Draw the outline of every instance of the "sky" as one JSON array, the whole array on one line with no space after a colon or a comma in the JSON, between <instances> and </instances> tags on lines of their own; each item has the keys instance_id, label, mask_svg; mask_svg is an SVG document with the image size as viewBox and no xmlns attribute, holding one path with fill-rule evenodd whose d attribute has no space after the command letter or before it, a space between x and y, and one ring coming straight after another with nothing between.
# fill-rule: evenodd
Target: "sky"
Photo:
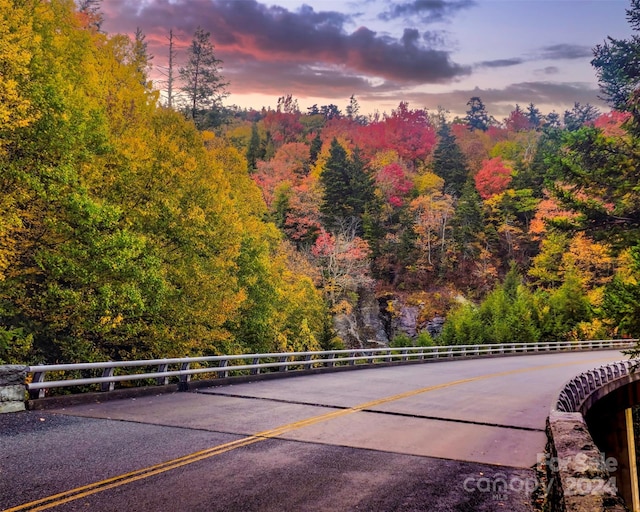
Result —
<instances>
[{"instance_id":1,"label":"sky","mask_svg":"<svg viewBox=\"0 0 640 512\"><path fill-rule=\"evenodd\" d=\"M464 115L470 97L480 96L490 115L501 121L518 104L523 108L533 103L544 113L565 111L578 102L609 110L599 97L596 72L590 63L593 47L610 37L627 40L632 33L624 11L630 7L628 0L182 0L102 0L105 32L134 34L138 26L146 36L149 52L153 55L151 76L161 90L165 87L161 73L168 64L168 34L172 28L175 39L178 64L186 58L188 46L197 26L211 33L216 57L222 61L221 72L228 84L224 104L250 108L275 107L279 96L292 94L303 112L310 106L335 104L343 111L354 94L362 114L389 113L403 100L412 108L447 109L451 116Z\"/></svg>"}]
</instances>

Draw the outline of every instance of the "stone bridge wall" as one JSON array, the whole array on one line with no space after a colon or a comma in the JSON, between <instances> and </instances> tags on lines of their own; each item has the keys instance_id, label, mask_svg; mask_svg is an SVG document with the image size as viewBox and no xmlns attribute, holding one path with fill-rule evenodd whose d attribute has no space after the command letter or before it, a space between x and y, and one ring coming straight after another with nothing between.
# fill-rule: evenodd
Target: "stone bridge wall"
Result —
<instances>
[{"instance_id":1,"label":"stone bridge wall","mask_svg":"<svg viewBox=\"0 0 640 512\"><path fill-rule=\"evenodd\" d=\"M550 414L547 424L547 460L542 463L546 479L548 494L548 509L552 512L620 512L628 510L616 490L615 480L616 460L604 456L597 447L588 429L584 416L594 403L612 391L640 378L640 374L632 372L632 361L611 364L586 372L574 378L566 384Z\"/></svg>"},{"instance_id":2,"label":"stone bridge wall","mask_svg":"<svg viewBox=\"0 0 640 512\"><path fill-rule=\"evenodd\" d=\"M16 412L25 410L26 390L25 382L27 370L27 366L11 365L0 366L0 413Z\"/></svg>"}]
</instances>

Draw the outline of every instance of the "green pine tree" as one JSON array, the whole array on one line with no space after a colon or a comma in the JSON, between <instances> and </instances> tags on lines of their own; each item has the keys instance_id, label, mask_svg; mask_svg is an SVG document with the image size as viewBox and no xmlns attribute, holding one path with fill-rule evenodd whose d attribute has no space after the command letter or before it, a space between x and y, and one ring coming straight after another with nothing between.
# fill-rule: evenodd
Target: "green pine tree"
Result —
<instances>
[{"instance_id":1,"label":"green pine tree","mask_svg":"<svg viewBox=\"0 0 640 512\"><path fill-rule=\"evenodd\" d=\"M433 159L433 168L435 173L445 180L445 189L448 193L459 196L468 177L469 171L467 166L465 157L459 147L448 123L443 122L438 133L439 138L439 142L434 152Z\"/></svg>"}]
</instances>

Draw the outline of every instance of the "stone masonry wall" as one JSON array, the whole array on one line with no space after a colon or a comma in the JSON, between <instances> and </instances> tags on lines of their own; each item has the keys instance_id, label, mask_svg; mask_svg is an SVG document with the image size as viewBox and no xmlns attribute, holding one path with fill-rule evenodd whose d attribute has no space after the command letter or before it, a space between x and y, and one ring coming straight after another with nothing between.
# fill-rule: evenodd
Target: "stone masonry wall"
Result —
<instances>
[{"instance_id":1,"label":"stone masonry wall","mask_svg":"<svg viewBox=\"0 0 640 512\"><path fill-rule=\"evenodd\" d=\"M554 512L623 512L628 511L621 499L616 493L615 485L607 468L607 462L602 456L593 441L581 413L552 412L548 420L547 429L548 442L547 449L549 457L546 464L547 492L547 510Z\"/></svg>"},{"instance_id":2,"label":"stone masonry wall","mask_svg":"<svg viewBox=\"0 0 640 512\"><path fill-rule=\"evenodd\" d=\"M16 412L25 410L25 397L26 389L25 382L27 366L15 365L0 366L0 413L5 413Z\"/></svg>"}]
</instances>

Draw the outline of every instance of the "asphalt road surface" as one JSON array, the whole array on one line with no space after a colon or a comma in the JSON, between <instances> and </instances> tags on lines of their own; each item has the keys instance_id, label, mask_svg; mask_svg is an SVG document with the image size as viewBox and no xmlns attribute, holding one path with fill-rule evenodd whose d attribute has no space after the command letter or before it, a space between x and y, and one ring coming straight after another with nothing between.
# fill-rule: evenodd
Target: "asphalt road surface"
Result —
<instances>
[{"instance_id":1,"label":"asphalt road surface","mask_svg":"<svg viewBox=\"0 0 640 512\"><path fill-rule=\"evenodd\" d=\"M625 358L618 350L516 356L387 367L297 377L209 388L193 393L179 393L74 406L60 409L0 415L0 510L115 511L475 511L531 511L532 491L538 485L533 468L545 445L544 424L553 400L567 380L583 371Z\"/></svg>"}]
</instances>

